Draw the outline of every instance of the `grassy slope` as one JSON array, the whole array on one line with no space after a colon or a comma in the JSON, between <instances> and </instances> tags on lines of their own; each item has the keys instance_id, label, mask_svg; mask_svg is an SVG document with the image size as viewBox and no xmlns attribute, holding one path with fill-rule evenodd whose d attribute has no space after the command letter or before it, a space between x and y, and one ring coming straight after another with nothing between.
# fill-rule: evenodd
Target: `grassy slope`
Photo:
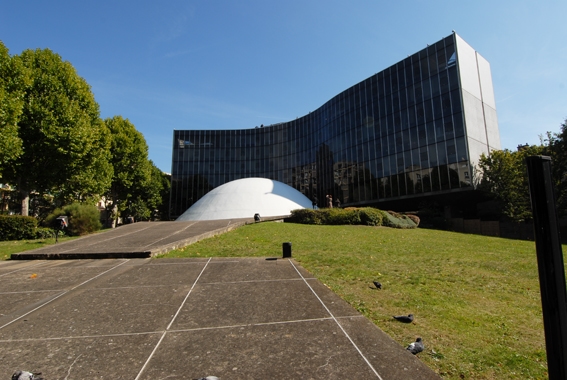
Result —
<instances>
[{"instance_id":1,"label":"grassy slope","mask_svg":"<svg viewBox=\"0 0 567 380\"><path fill-rule=\"evenodd\" d=\"M547 377L545 351L535 247L533 242L520 241L423 229L403 230L378 227L350 226L314 226L278 223L262 223L243 227L229 233L209 239L170 253L165 257L254 256L282 256L281 242L292 242L293 256L298 262L402 345L406 345L418 336L423 337L427 349L419 357L446 379L538 379ZM412 325L400 324L392 319L392 315L415 313L415 321ZM383 283L383 290L372 289L372 279Z\"/></svg>"}]
</instances>

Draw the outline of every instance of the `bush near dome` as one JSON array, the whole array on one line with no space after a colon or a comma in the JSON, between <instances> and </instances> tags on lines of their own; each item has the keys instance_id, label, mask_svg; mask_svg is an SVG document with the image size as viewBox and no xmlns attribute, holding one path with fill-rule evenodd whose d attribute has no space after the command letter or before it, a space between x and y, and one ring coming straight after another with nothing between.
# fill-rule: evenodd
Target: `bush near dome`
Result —
<instances>
[{"instance_id":1,"label":"bush near dome","mask_svg":"<svg viewBox=\"0 0 567 380\"><path fill-rule=\"evenodd\" d=\"M99 219L100 219L99 213L96 207L97 206L77 203L73 203L62 208L55 209L44 221L44 225L49 227L53 225L55 219L61 215L66 215L69 219L69 224L65 230L61 231L71 236L80 236L89 234L100 230L102 226Z\"/></svg>"},{"instance_id":2,"label":"bush near dome","mask_svg":"<svg viewBox=\"0 0 567 380\"><path fill-rule=\"evenodd\" d=\"M419 224L419 217L412 215L404 215L390 211L384 211L369 207L364 208L341 208L314 210L310 209L304 209L292 210L289 221L294 223L322 225L356 225L383 226L395 228L416 228Z\"/></svg>"}]
</instances>

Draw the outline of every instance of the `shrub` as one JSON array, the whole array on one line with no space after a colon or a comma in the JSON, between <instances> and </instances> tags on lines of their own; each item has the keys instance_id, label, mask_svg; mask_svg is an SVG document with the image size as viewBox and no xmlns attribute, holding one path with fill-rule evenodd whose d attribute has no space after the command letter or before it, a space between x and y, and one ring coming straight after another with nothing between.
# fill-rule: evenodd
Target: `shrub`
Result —
<instances>
[{"instance_id":1,"label":"shrub","mask_svg":"<svg viewBox=\"0 0 567 380\"><path fill-rule=\"evenodd\" d=\"M307 209L292 210L290 221L295 223L308 224L341 225L354 225L383 226L398 228L416 228L419 223L419 218L414 215L404 215L391 211L386 212L372 207L358 208L349 207L344 209L338 208L317 210Z\"/></svg>"},{"instance_id":2,"label":"shrub","mask_svg":"<svg viewBox=\"0 0 567 380\"><path fill-rule=\"evenodd\" d=\"M354 209L347 210L338 208L334 208L332 209L324 209L319 211L322 216L322 223L328 225L355 225L361 223L359 212L358 210Z\"/></svg>"},{"instance_id":3,"label":"shrub","mask_svg":"<svg viewBox=\"0 0 567 380\"><path fill-rule=\"evenodd\" d=\"M420 218L416 215L412 214L407 214L406 216L412 220L416 225L417 226L419 226L420 222Z\"/></svg>"},{"instance_id":4,"label":"shrub","mask_svg":"<svg viewBox=\"0 0 567 380\"><path fill-rule=\"evenodd\" d=\"M305 208L307 209L302 209L292 210L291 213L290 221L294 223L305 224L322 224L322 218L321 214L319 210L314 210Z\"/></svg>"},{"instance_id":5,"label":"shrub","mask_svg":"<svg viewBox=\"0 0 567 380\"><path fill-rule=\"evenodd\" d=\"M0 240L4 241L15 240L34 239L36 235L37 221L34 217L15 215L0 215Z\"/></svg>"},{"instance_id":6,"label":"shrub","mask_svg":"<svg viewBox=\"0 0 567 380\"><path fill-rule=\"evenodd\" d=\"M35 239L42 239L55 238L56 232L54 229L50 228L42 227L37 227L35 235ZM60 230L59 236L63 236L64 232Z\"/></svg>"},{"instance_id":7,"label":"shrub","mask_svg":"<svg viewBox=\"0 0 567 380\"><path fill-rule=\"evenodd\" d=\"M75 203L55 210L45 219L46 226L53 227L57 217L64 215L68 216L68 226L65 232L69 235L85 235L100 230L102 226L100 222L100 215L96 206L86 204Z\"/></svg>"},{"instance_id":8,"label":"shrub","mask_svg":"<svg viewBox=\"0 0 567 380\"><path fill-rule=\"evenodd\" d=\"M402 215L394 212L389 211L383 213L384 217L383 221L383 225L388 227L405 229L408 228L416 228L417 224L411 219L406 215Z\"/></svg>"},{"instance_id":9,"label":"shrub","mask_svg":"<svg viewBox=\"0 0 567 380\"><path fill-rule=\"evenodd\" d=\"M384 213L376 208L367 207L359 210L361 224L371 226L381 226L383 223Z\"/></svg>"}]
</instances>

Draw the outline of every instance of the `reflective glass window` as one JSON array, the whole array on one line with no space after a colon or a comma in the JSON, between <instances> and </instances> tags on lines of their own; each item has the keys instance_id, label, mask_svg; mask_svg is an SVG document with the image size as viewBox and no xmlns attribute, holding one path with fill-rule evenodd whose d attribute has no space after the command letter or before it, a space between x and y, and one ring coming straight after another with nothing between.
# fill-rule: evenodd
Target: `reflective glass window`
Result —
<instances>
[{"instance_id":1,"label":"reflective glass window","mask_svg":"<svg viewBox=\"0 0 567 380\"><path fill-rule=\"evenodd\" d=\"M425 100L423 104L425 112L425 120L426 122L430 122L433 121L434 117L433 116L433 108L431 99L427 100Z\"/></svg>"},{"instance_id":2,"label":"reflective glass window","mask_svg":"<svg viewBox=\"0 0 567 380\"><path fill-rule=\"evenodd\" d=\"M432 144L428 146L428 150L429 160L430 167L434 167L438 165L437 151L437 147L436 144Z\"/></svg>"},{"instance_id":3,"label":"reflective glass window","mask_svg":"<svg viewBox=\"0 0 567 380\"><path fill-rule=\"evenodd\" d=\"M454 114L453 117L453 125L455 136L455 137L459 137L464 136L463 117L462 113L458 113L460 114Z\"/></svg>"},{"instance_id":4,"label":"reflective glass window","mask_svg":"<svg viewBox=\"0 0 567 380\"><path fill-rule=\"evenodd\" d=\"M449 86L447 72L448 71L444 70L439 73L439 79L441 94L443 94L449 91Z\"/></svg>"},{"instance_id":5,"label":"reflective glass window","mask_svg":"<svg viewBox=\"0 0 567 380\"><path fill-rule=\"evenodd\" d=\"M431 93L430 80L429 78L428 78L423 81L422 82L423 99L426 100L430 99L432 95Z\"/></svg>"},{"instance_id":6,"label":"reflective glass window","mask_svg":"<svg viewBox=\"0 0 567 380\"><path fill-rule=\"evenodd\" d=\"M461 98L460 94L458 90L452 90L451 93L452 113L458 113L462 111L461 100Z\"/></svg>"},{"instance_id":7,"label":"reflective glass window","mask_svg":"<svg viewBox=\"0 0 567 380\"><path fill-rule=\"evenodd\" d=\"M443 119L439 119L434 122L435 128L435 141L439 142L445 140L444 130L444 126Z\"/></svg>"},{"instance_id":8,"label":"reflective glass window","mask_svg":"<svg viewBox=\"0 0 567 380\"><path fill-rule=\"evenodd\" d=\"M420 60L421 78L424 79L429 77L428 59L425 57Z\"/></svg>"}]
</instances>

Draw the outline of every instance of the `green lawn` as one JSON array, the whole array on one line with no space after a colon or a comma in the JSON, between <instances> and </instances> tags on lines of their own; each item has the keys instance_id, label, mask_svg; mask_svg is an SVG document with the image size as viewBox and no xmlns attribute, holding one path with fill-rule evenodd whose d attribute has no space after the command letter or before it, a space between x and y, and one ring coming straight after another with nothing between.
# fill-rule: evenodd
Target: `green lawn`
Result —
<instances>
[{"instance_id":1,"label":"green lawn","mask_svg":"<svg viewBox=\"0 0 567 380\"><path fill-rule=\"evenodd\" d=\"M292 242L293 257L304 267L403 346L421 336L427 349L418 356L445 379L547 379L545 347L535 248L535 244L530 242L423 229L400 230L381 227L349 226L317 226L282 223L260 223L242 227L226 234L211 238L170 253L163 257L282 256L282 242ZM393 314L415 314L415 322L409 325L398 323L392 319ZM384 285L382 290L372 289L372 280L378 280Z\"/></svg>"}]
</instances>

